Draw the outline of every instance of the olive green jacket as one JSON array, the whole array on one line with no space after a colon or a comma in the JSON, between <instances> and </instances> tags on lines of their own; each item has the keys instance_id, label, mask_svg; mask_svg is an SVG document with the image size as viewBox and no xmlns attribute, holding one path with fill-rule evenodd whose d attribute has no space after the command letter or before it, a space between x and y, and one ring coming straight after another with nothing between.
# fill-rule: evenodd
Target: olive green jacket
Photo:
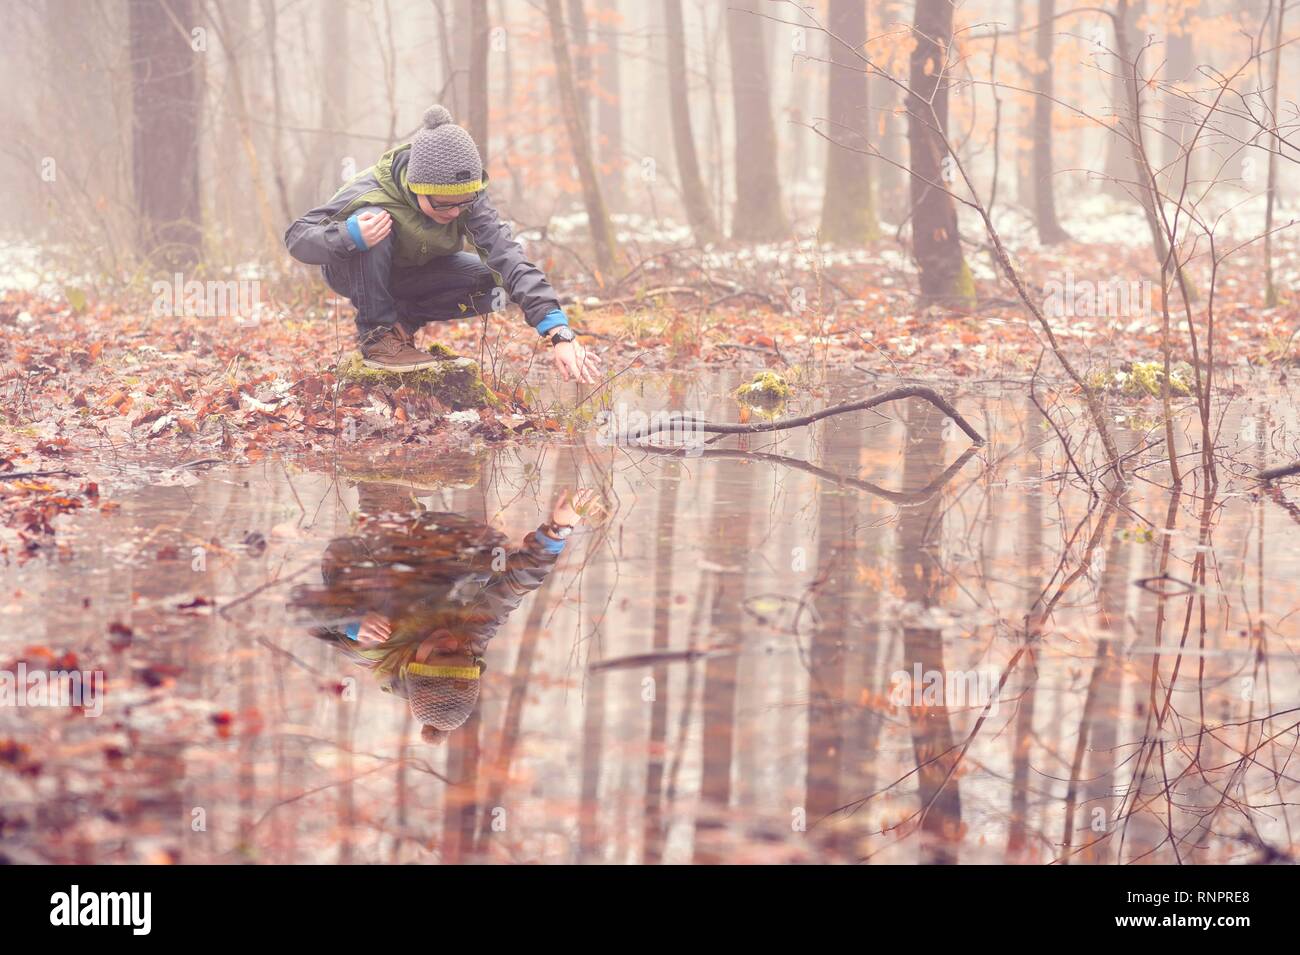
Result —
<instances>
[{"instance_id":1,"label":"olive green jacket","mask_svg":"<svg viewBox=\"0 0 1300 955\"><path fill-rule=\"evenodd\" d=\"M392 216L393 268L412 269L428 265L433 259L463 251L467 240L516 304L523 309L527 323L535 328L560 302L543 272L529 260L490 201L486 190L451 223L440 224L421 212L415 195L407 186L406 173L410 143L389 149L375 164L351 179L329 201L298 218L288 229L284 238L290 254L303 263L322 266L343 261L363 251L347 228L348 219L364 207L378 207Z\"/></svg>"}]
</instances>

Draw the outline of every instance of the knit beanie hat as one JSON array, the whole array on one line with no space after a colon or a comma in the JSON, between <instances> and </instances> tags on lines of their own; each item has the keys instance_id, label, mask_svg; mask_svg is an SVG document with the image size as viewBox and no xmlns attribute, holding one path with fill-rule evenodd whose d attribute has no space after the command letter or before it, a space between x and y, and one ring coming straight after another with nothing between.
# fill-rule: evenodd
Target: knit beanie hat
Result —
<instances>
[{"instance_id":1,"label":"knit beanie hat","mask_svg":"<svg viewBox=\"0 0 1300 955\"><path fill-rule=\"evenodd\" d=\"M448 110L439 104L426 110L423 120L424 126L413 137L407 169L407 183L412 192L422 195L447 196L463 196L484 189L482 162L476 145L468 132L454 123Z\"/></svg>"},{"instance_id":2,"label":"knit beanie hat","mask_svg":"<svg viewBox=\"0 0 1300 955\"><path fill-rule=\"evenodd\" d=\"M405 667L407 696L411 712L421 724L443 731L455 730L469 718L479 696L480 672L477 666L463 667L410 663Z\"/></svg>"}]
</instances>

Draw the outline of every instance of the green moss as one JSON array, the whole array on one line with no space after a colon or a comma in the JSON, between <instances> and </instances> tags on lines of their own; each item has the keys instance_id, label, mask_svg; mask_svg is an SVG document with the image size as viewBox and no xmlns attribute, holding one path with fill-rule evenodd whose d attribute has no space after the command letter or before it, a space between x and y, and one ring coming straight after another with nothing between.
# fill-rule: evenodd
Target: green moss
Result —
<instances>
[{"instance_id":1,"label":"green moss","mask_svg":"<svg viewBox=\"0 0 1300 955\"><path fill-rule=\"evenodd\" d=\"M445 346L434 344L428 351L442 360L430 368L409 372L393 372L365 366L360 352L354 352L342 360L336 370L340 380L365 386L386 385L394 388L405 387L434 397L453 410L479 409L498 406L500 402L484 384L477 363L471 359L458 356Z\"/></svg>"},{"instance_id":2,"label":"green moss","mask_svg":"<svg viewBox=\"0 0 1300 955\"><path fill-rule=\"evenodd\" d=\"M765 370L754 375L752 379L734 390L732 394L739 403L769 414L782 406L793 395L793 390L785 378L778 373L770 370Z\"/></svg>"},{"instance_id":3,"label":"green moss","mask_svg":"<svg viewBox=\"0 0 1300 955\"><path fill-rule=\"evenodd\" d=\"M954 284L953 295L958 304L973 308L976 304L976 290L973 275L969 266L963 258L960 269Z\"/></svg>"},{"instance_id":4,"label":"green moss","mask_svg":"<svg viewBox=\"0 0 1300 955\"><path fill-rule=\"evenodd\" d=\"M1106 387L1130 397L1161 397L1163 393L1163 362L1158 361L1128 363L1120 370L1104 377ZM1190 367L1183 362L1171 367L1170 382L1170 393L1176 397L1191 396Z\"/></svg>"}]
</instances>

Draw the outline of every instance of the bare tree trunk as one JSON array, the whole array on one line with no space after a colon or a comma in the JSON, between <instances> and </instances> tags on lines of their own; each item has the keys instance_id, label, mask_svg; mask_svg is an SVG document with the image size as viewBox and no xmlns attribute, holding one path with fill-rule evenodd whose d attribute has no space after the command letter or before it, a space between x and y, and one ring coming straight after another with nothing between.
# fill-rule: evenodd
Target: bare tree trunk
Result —
<instances>
[{"instance_id":1,"label":"bare tree trunk","mask_svg":"<svg viewBox=\"0 0 1300 955\"><path fill-rule=\"evenodd\" d=\"M949 0L917 0L914 36L917 45L911 55L909 89L907 96L911 183L913 252L919 267L921 302L973 306L975 299L973 278L962 254L955 204L944 184L956 181L955 168L944 143L948 126L948 103L947 54L952 42L953 8Z\"/></svg>"},{"instance_id":2,"label":"bare tree trunk","mask_svg":"<svg viewBox=\"0 0 1300 955\"><path fill-rule=\"evenodd\" d=\"M296 191L294 209L308 208L335 192L343 179L344 163L350 142L345 132L349 120L348 109L348 47L349 29L347 0L325 0L319 15L322 32L322 79L318 101L318 132L311 138L311 153Z\"/></svg>"},{"instance_id":3,"label":"bare tree trunk","mask_svg":"<svg viewBox=\"0 0 1300 955\"><path fill-rule=\"evenodd\" d=\"M446 82L450 95L452 116L458 121L467 116L470 106L470 72L471 46L469 41L472 36L474 15L472 11L473 0L452 0L451 29L446 39L449 55L446 61Z\"/></svg>"},{"instance_id":4,"label":"bare tree trunk","mask_svg":"<svg viewBox=\"0 0 1300 955\"><path fill-rule=\"evenodd\" d=\"M1185 176L1194 175L1189 168L1192 158L1186 155L1184 147L1194 125L1189 121L1187 105L1175 97L1168 97L1164 111L1164 130L1162 164L1167 169L1171 190L1175 195L1180 193ZM1166 83L1185 83L1192 79L1195 67L1193 56L1193 41L1188 25L1171 23L1167 36L1167 62L1165 67ZM1171 13L1169 18L1174 19L1175 15Z\"/></svg>"},{"instance_id":5,"label":"bare tree trunk","mask_svg":"<svg viewBox=\"0 0 1300 955\"><path fill-rule=\"evenodd\" d=\"M1141 37L1135 25L1143 13L1143 0L1133 5L1127 0L1118 0L1113 20L1115 50L1117 55L1111 82L1112 110L1121 126L1125 125L1125 119L1131 118L1134 104L1130 89L1132 65L1128 51L1140 45ZM1140 183L1129 144L1121 137L1113 136L1108 139L1104 168L1103 190L1118 198L1129 197Z\"/></svg>"},{"instance_id":6,"label":"bare tree trunk","mask_svg":"<svg viewBox=\"0 0 1300 955\"><path fill-rule=\"evenodd\" d=\"M694 134L691 121L687 72L685 37L681 0L663 0L667 36L669 99L673 129L673 136L683 200L688 220L698 242L705 243L717 239L718 233L700 173Z\"/></svg>"},{"instance_id":7,"label":"bare tree trunk","mask_svg":"<svg viewBox=\"0 0 1300 955\"><path fill-rule=\"evenodd\" d=\"M470 53L468 96L468 129L478 148L483 164L487 166L489 154L489 45L490 23L486 0L471 0Z\"/></svg>"},{"instance_id":8,"label":"bare tree trunk","mask_svg":"<svg viewBox=\"0 0 1300 955\"><path fill-rule=\"evenodd\" d=\"M602 188L609 210L619 211L626 203L623 179L623 159L621 67L619 54L618 35L621 19L618 10L618 0L601 0L602 13L597 33L599 48L597 63L597 82L598 98L596 107L598 150Z\"/></svg>"},{"instance_id":9,"label":"bare tree trunk","mask_svg":"<svg viewBox=\"0 0 1300 955\"><path fill-rule=\"evenodd\" d=\"M586 12L583 0L567 0L567 16L573 63L573 73L574 85L579 111L583 118L583 128L590 134L592 127L592 113L591 109L593 65L590 43L590 34Z\"/></svg>"},{"instance_id":10,"label":"bare tree trunk","mask_svg":"<svg viewBox=\"0 0 1300 955\"><path fill-rule=\"evenodd\" d=\"M1040 244L1049 245L1068 240L1068 236L1058 221L1054 198L1053 137L1052 121L1054 80L1053 56L1055 0L1038 0L1038 21L1036 33L1036 58L1040 68L1035 75L1035 98L1033 118L1033 152L1032 157L1035 223Z\"/></svg>"},{"instance_id":11,"label":"bare tree trunk","mask_svg":"<svg viewBox=\"0 0 1300 955\"><path fill-rule=\"evenodd\" d=\"M134 118L132 135L135 202L139 218L140 253L164 268L184 268L193 265L201 255L201 215L199 202L198 131L202 100L195 59L188 34L176 25L196 22L194 0L130 0L129 20Z\"/></svg>"},{"instance_id":12,"label":"bare tree trunk","mask_svg":"<svg viewBox=\"0 0 1300 955\"><path fill-rule=\"evenodd\" d=\"M241 39L232 29L226 14L226 7L219 3L213 3L213 23L224 53L233 112L245 153L263 241L269 249L278 247L280 239L279 231L274 224L269 199L254 138L251 117L242 76L242 70L236 45Z\"/></svg>"},{"instance_id":13,"label":"bare tree trunk","mask_svg":"<svg viewBox=\"0 0 1300 955\"><path fill-rule=\"evenodd\" d=\"M869 93L867 76L855 51L860 49L867 39L867 5L859 0L831 0L827 24L830 33L831 57L827 114L830 121L825 189L821 219L821 235L826 241L858 244L877 237L879 231L874 205L872 169L868 155Z\"/></svg>"},{"instance_id":14,"label":"bare tree trunk","mask_svg":"<svg viewBox=\"0 0 1300 955\"><path fill-rule=\"evenodd\" d=\"M263 0L263 17L268 57L268 69L271 88L272 108L272 120L270 158L272 171L275 181L282 221L291 221L293 217L292 206L289 199L287 181L284 169L283 140L283 107L280 84L280 69L278 51L278 0Z\"/></svg>"},{"instance_id":15,"label":"bare tree trunk","mask_svg":"<svg viewBox=\"0 0 1300 955\"><path fill-rule=\"evenodd\" d=\"M1265 306L1270 308L1279 305L1278 293L1274 281L1273 254L1273 224L1278 182L1278 162L1282 144L1281 138L1274 133L1274 148L1269 151L1267 178L1266 208L1264 233L1265 295ZM1281 58L1283 53L1283 24L1288 0L1279 0L1273 43L1274 48L1271 81L1269 122L1275 129L1280 122L1278 115Z\"/></svg>"},{"instance_id":16,"label":"bare tree trunk","mask_svg":"<svg viewBox=\"0 0 1300 955\"><path fill-rule=\"evenodd\" d=\"M782 206L767 61L761 20L754 11L753 0L736 0L727 11L728 40L733 88L735 133L736 200L731 231L733 238L750 241L778 240L789 235L789 225Z\"/></svg>"},{"instance_id":17,"label":"bare tree trunk","mask_svg":"<svg viewBox=\"0 0 1300 955\"><path fill-rule=\"evenodd\" d=\"M546 5L551 35L553 55L556 66L556 81L575 163L578 168L599 274L596 278L602 283L611 279L617 267L617 262L613 239L613 232L604 203L582 114L574 87L573 72L566 35L563 10L559 0L547 0Z\"/></svg>"}]
</instances>

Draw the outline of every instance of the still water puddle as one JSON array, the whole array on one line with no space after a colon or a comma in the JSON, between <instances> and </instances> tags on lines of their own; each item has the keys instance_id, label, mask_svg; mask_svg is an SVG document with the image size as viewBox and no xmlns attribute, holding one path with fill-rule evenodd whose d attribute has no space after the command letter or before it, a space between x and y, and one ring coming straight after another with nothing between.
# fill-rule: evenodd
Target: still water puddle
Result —
<instances>
[{"instance_id":1,"label":"still water puddle","mask_svg":"<svg viewBox=\"0 0 1300 955\"><path fill-rule=\"evenodd\" d=\"M160 469L125 468L101 484L119 509L74 517L59 532L70 553L5 568L0 656L7 670L67 668L103 673L102 714L51 706L0 707L0 852L11 861L98 862L1247 862L1290 853L1300 681L1296 672L1298 511L1284 491L1260 492L1240 475L1296 423L1293 409L1238 398L1224 416L1225 465L1215 500L1165 489L1165 469L1139 451L1129 462L1137 477L1124 499L1096 497L1061 479L1072 467L1022 388L994 383L956 395L955 404L991 440L978 450L927 403L914 400L784 433L725 439L700 456L667 455L587 441L351 463L318 472L276 460L159 480ZM716 420L736 420L728 377L641 385L615 398L632 410L696 409ZM608 517L590 516L561 545L542 529L564 491L596 490ZM823 404L869 395L871 385L833 388ZM1159 436L1120 427L1124 447L1136 450Z\"/></svg>"}]
</instances>

